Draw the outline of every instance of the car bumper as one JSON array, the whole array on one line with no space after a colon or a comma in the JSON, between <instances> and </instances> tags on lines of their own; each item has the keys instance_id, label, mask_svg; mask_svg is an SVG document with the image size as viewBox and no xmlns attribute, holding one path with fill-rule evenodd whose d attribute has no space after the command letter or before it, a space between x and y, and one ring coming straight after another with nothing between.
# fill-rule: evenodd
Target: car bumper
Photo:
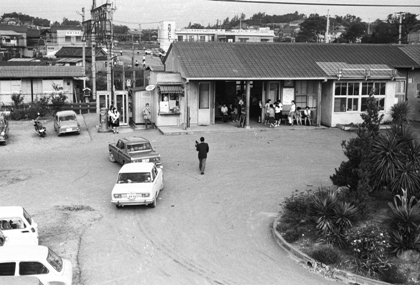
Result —
<instances>
[{"instance_id":1,"label":"car bumper","mask_svg":"<svg viewBox=\"0 0 420 285\"><path fill-rule=\"evenodd\" d=\"M0 137L0 143L5 142L6 142L6 139L4 137Z\"/></svg>"},{"instance_id":2,"label":"car bumper","mask_svg":"<svg viewBox=\"0 0 420 285\"><path fill-rule=\"evenodd\" d=\"M80 129L73 128L70 128L66 129L61 129L57 132L60 134L71 133L80 133Z\"/></svg>"},{"instance_id":3,"label":"car bumper","mask_svg":"<svg viewBox=\"0 0 420 285\"><path fill-rule=\"evenodd\" d=\"M140 205L145 205L152 204L154 200L155 199L149 198L145 199L143 198L139 198L137 199L130 200L128 199L115 199L111 200L112 203L119 206Z\"/></svg>"}]
</instances>

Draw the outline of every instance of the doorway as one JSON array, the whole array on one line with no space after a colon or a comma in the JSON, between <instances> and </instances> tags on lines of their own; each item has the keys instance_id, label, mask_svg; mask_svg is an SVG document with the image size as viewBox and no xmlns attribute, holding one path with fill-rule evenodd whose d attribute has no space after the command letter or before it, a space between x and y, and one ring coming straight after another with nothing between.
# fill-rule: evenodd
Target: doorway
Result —
<instances>
[{"instance_id":1,"label":"doorway","mask_svg":"<svg viewBox=\"0 0 420 285\"><path fill-rule=\"evenodd\" d=\"M129 119L128 100L128 92L126 91L115 91L115 95L116 101L115 99L117 109L120 113L120 125L128 125Z\"/></svg>"},{"instance_id":2,"label":"doorway","mask_svg":"<svg viewBox=\"0 0 420 285\"><path fill-rule=\"evenodd\" d=\"M198 125L209 125L211 124L210 119L210 84L209 82L201 82L203 83L199 83L199 87L198 114Z\"/></svg>"}]
</instances>

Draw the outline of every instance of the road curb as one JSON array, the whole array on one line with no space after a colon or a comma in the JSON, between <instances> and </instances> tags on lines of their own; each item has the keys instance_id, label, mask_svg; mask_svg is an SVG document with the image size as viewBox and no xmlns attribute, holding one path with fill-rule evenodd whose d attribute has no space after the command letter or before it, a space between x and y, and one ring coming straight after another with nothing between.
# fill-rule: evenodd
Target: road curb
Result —
<instances>
[{"instance_id":1,"label":"road curb","mask_svg":"<svg viewBox=\"0 0 420 285\"><path fill-rule=\"evenodd\" d=\"M295 248L286 241L284 239L281 235L276 228L282 215L280 215L273 221L271 229L273 236L278 245L284 249L292 259L294 259L300 264L307 269L313 272L315 272L327 278L353 285L389 285L390 283L380 281L371 279L366 277L355 274L342 270L337 269L317 261L306 254Z\"/></svg>"}]
</instances>

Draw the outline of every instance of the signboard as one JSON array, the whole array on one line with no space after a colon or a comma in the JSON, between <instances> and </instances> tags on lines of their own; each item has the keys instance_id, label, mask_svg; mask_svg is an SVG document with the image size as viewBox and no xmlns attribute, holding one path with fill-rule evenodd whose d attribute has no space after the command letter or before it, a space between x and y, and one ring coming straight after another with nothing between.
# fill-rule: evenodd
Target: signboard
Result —
<instances>
[{"instance_id":1,"label":"signboard","mask_svg":"<svg viewBox=\"0 0 420 285\"><path fill-rule=\"evenodd\" d=\"M292 100L294 100L294 94L295 96L294 88L283 88L283 102L282 100L283 105L290 105L292 104Z\"/></svg>"}]
</instances>

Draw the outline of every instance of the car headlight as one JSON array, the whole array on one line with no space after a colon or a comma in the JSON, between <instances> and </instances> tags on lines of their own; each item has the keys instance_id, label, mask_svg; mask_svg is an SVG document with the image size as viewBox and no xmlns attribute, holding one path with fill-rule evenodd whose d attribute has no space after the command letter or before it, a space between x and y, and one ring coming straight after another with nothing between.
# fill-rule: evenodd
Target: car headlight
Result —
<instances>
[{"instance_id":1,"label":"car headlight","mask_svg":"<svg viewBox=\"0 0 420 285\"><path fill-rule=\"evenodd\" d=\"M122 198L122 194L114 194L114 198L118 199L116 198Z\"/></svg>"}]
</instances>

